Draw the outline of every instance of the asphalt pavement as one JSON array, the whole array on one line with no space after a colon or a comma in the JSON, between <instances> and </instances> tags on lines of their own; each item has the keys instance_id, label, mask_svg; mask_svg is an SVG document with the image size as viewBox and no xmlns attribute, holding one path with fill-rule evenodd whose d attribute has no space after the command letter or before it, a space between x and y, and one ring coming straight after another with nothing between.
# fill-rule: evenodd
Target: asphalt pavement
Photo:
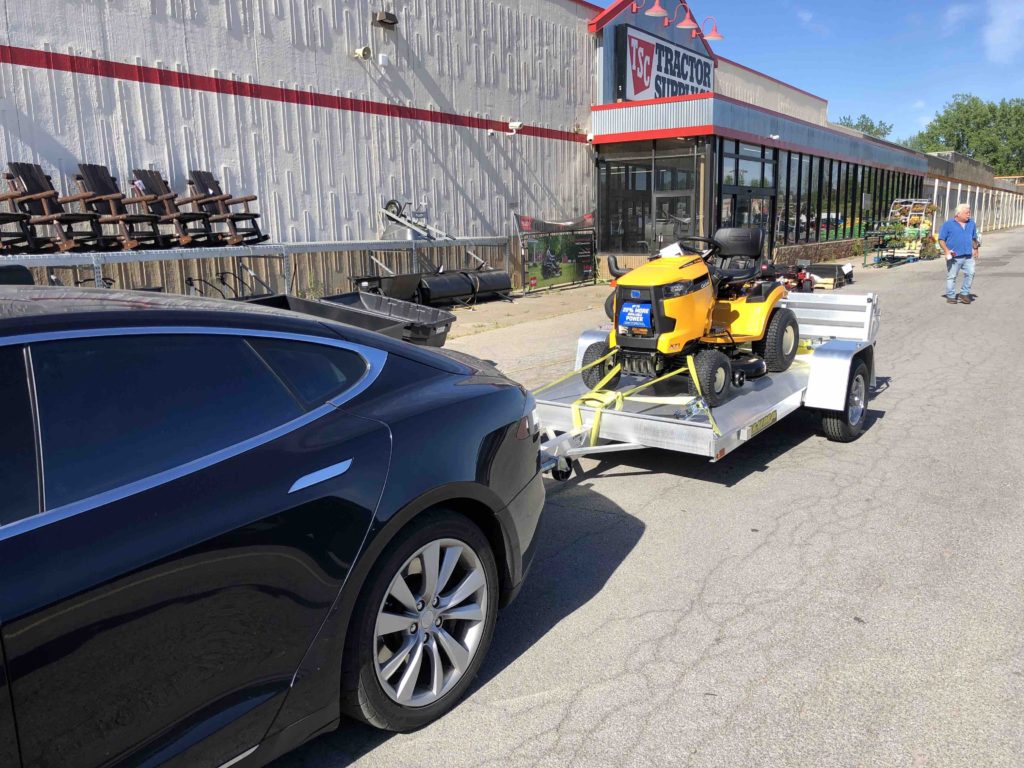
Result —
<instances>
[{"instance_id":1,"label":"asphalt pavement","mask_svg":"<svg viewBox=\"0 0 1024 768\"><path fill-rule=\"evenodd\" d=\"M493 646L471 695L442 720L412 735L389 735L350 722L275 763L276 768L358 766L701 766L811 766L1008 767L1024 765L1024 406L1017 383L1024 379L1024 230L986 235L970 306L945 303L943 264L931 260L887 270L860 270L843 292L878 292L883 322L877 345L878 386L871 399L867 432L852 445L827 442L811 412L794 413L715 465L698 457L655 451L631 452L583 462L584 474L564 484L549 482L542 544L523 593L500 617ZM450 347L494 360L510 375L534 387L569 369L578 332L603 322L604 287L517 301L514 326L474 315L477 332L452 339Z\"/></svg>"}]
</instances>

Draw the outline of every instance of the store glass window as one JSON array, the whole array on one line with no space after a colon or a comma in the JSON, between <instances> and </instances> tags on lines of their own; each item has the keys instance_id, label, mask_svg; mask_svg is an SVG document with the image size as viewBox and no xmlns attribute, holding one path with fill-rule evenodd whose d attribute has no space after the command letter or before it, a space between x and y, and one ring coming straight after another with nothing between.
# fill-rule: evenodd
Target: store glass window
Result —
<instances>
[{"instance_id":1,"label":"store glass window","mask_svg":"<svg viewBox=\"0 0 1024 768\"><path fill-rule=\"evenodd\" d=\"M738 177L737 186L746 187L762 187L762 163L758 160L754 160L740 159L738 165Z\"/></svg>"},{"instance_id":2,"label":"store glass window","mask_svg":"<svg viewBox=\"0 0 1024 768\"><path fill-rule=\"evenodd\" d=\"M738 185L737 162L736 157L727 157L722 158L723 175L722 180L722 184L728 186Z\"/></svg>"},{"instance_id":3,"label":"store glass window","mask_svg":"<svg viewBox=\"0 0 1024 768\"><path fill-rule=\"evenodd\" d=\"M762 147L758 145L753 145L742 143L740 143L738 153L740 156L762 158Z\"/></svg>"}]
</instances>

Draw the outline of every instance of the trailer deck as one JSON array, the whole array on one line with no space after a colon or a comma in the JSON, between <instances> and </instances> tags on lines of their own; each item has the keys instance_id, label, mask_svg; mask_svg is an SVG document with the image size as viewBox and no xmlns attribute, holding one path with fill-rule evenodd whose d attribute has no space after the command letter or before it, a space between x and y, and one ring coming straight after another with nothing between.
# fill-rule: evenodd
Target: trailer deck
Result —
<instances>
[{"instance_id":1,"label":"trailer deck","mask_svg":"<svg viewBox=\"0 0 1024 768\"><path fill-rule=\"evenodd\" d=\"M851 370L855 360L864 360L868 370L868 384L874 384L874 344L881 316L875 294L794 294L784 303L797 314L802 349L788 370L746 381L725 404L710 409L701 398L689 394L684 373L630 395L631 390L645 383L643 379L623 375L614 391L592 394L578 373L586 347L606 337L607 329L588 330L579 338L576 373L537 392L537 414L548 439L544 449L545 466L564 476L572 460L589 454L644 448L656 448L704 456L716 461L804 405L834 414L848 408Z\"/></svg>"}]
</instances>

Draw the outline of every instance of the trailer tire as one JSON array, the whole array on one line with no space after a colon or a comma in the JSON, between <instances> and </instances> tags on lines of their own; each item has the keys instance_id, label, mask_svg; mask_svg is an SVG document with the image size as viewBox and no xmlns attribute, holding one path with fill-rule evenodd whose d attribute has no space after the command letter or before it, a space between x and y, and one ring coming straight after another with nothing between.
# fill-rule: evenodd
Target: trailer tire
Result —
<instances>
[{"instance_id":1,"label":"trailer tire","mask_svg":"<svg viewBox=\"0 0 1024 768\"><path fill-rule=\"evenodd\" d=\"M701 394L708 406L713 407L719 406L728 400L731 393L732 372L730 360L724 353L716 349L703 349L693 359Z\"/></svg>"},{"instance_id":2,"label":"trailer tire","mask_svg":"<svg viewBox=\"0 0 1024 768\"><path fill-rule=\"evenodd\" d=\"M863 360L856 358L851 372L846 393L846 405L843 411L825 411L822 415L822 428L827 438L831 441L847 443L856 439L863 433L867 412L867 390L868 368Z\"/></svg>"},{"instance_id":3,"label":"trailer tire","mask_svg":"<svg viewBox=\"0 0 1024 768\"><path fill-rule=\"evenodd\" d=\"M769 321L764 338L752 343L752 352L765 360L769 372L782 372L788 369L796 356L799 344L799 327L795 313L787 308L780 308L773 313Z\"/></svg>"},{"instance_id":4,"label":"trailer tire","mask_svg":"<svg viewBox=\"0 0 1024 768\"><path fill-rule=\"evenodd\" d=\"M614 305L615 301L615 292L613 291L606 299L604 303L605 314L611 322L615 322L615 309Z\"/></svg>"},{"instance_id":5,"label":"trailer tire","mask_svg":"<svg viewBox=\"0 0 1024 768\"><path fill-rule=\"evenodd\" d=\"M589 389L593 390L616 364L614 357L613 357L600 364L582 371L581 375L584 382ZM585 350L582 361L583 368L608 354L609 348L606 342L598 342L591 345ZM616 388L622 373L617 373L605 384L607 388Z\"/></svg>"}]
</instances>

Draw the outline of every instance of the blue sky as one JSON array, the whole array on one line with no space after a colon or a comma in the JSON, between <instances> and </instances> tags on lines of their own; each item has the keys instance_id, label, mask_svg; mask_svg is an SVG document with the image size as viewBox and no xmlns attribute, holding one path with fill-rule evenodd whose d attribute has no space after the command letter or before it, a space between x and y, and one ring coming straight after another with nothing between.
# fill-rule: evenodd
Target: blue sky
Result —
<instances>
[{"instance_id":1,"label":"blue sky","mask_svg":"<svg viewBox=\"0 0 1024 768\"><path fill-rule=\"evenodd\" d=\"M715 52L829 100L829 119L862 113L895 124L890 139L905 138L919 131L956 92L970 92L989 101L1024 96L1024 0L977 0L973 2L924 0L839 2L783 0L776 2L693 0L691 7L698 20L714 14L725 40L712 44ZM662 0L665 9L673 8L676 0Z\"/></svg>"}]
</instances>

